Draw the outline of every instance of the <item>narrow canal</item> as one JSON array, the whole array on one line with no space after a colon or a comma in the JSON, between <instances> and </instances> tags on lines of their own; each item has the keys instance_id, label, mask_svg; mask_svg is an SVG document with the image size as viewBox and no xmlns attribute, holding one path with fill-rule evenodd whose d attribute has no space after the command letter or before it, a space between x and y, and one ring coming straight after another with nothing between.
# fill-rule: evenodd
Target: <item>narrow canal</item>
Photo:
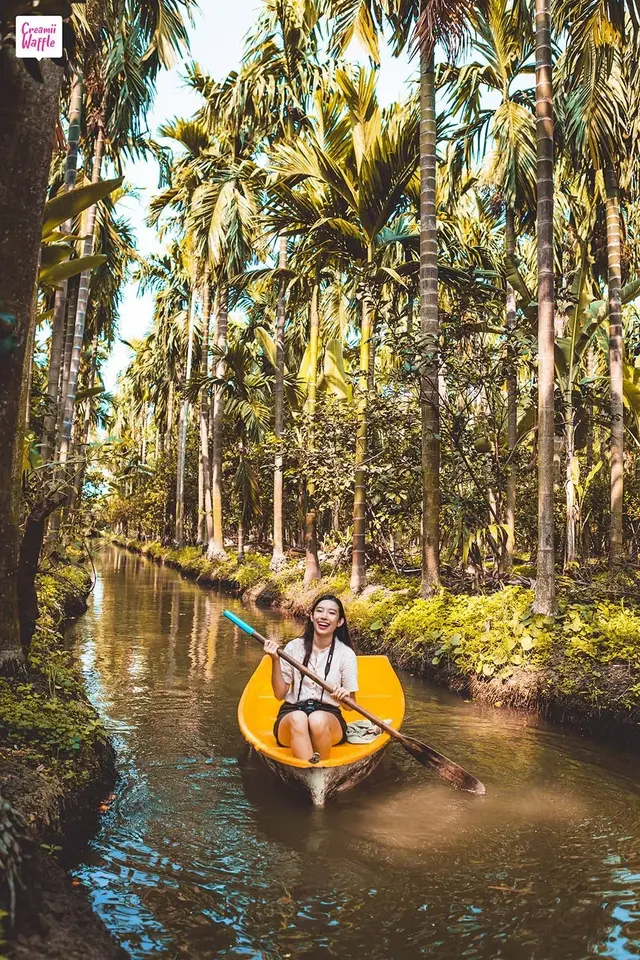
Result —
<instances>
[{"instance_id":1,"label":"narrow canal","mask_svg":"<svg viewBox=\"0 0 640 960\"><path fill-rule=\"evenodd\" d=\"M91 695L117 744L121 776L115 798L102 819L100 832L74 870L106 924L134 958L217 958L395 960L424 957L529 960L580 960L587 957L640 957L640 796L638 755L586 740L533 718L476 706L415 678L402 676L407 698L406 728L475 772L488 787L485 798L456 793L394 747L382 767L367 781L321 811L285 791L256 761L247 758L235 718L240 693L262 653L221 617L225 605L240 613L240 603L185 581L177 574L111 547L97 557L97 581L87 614L75 625L72 635ZM296 636L296 624L274 613L250 611L257 628L279 639Z\"/></svg>"}]
</instances>

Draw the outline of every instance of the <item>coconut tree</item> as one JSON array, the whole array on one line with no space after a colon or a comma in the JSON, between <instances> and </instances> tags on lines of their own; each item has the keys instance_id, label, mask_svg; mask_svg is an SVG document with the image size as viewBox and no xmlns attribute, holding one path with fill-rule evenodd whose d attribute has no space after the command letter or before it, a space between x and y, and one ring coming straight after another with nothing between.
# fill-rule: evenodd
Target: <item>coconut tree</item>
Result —
<instances>
[{"instance_id":1,"label":"coconut tree","mask_svg":"<svg viewBox=\"0 0 640 960\"><path fill-rule=\"evenodd\" d=\"M289 0L266 0L255 25L247 36L242 66L229 98L228 109L245 114L251 112L268 145L294 139L304 126L310 99L317 85L320 72L317 59L319 4L315 2L302 4ZM276 373L274 403L274 434L276 442L274 478L273 542L272 569L279 570L284 562L283 520L283 459L282 440L284 424L284 341L286 318L286 279L282 276L275 279L278 285L275 337L276 349ZM277 242L278 266L281 272L287 269L287 240L283 235Z\"/></svg>"},{"instance_id":2,"label":"coconut tree","mask_svg":"<svg viewBox=\"0 0 640 960\"><path fill-rule=\"evenodd\" d=\"M27 348L35 322L35 292L40 252L42 226L62 70L50 61L41 61L42 82L38 83L15 57L13 49L0 38L0 67L3 79L3 107L0 111L0 207L3 211L0 232L0 444L0 534L3 546L0 562L0 673L14 673L22 664L18 610L17 576L19 548L19 512L26 395L23 387L27 379L25 365L31 359Z\"/></svg>"},{"instance_id":3,"label":"coconut tree","mask_svg":"<svg viewBox=\"0 0 640 960\"><path fill-rule=\"evenodd\" d=\"M222 122L214 114L209 131L209 145L199 169L200 184L194 192L187 224L200 255L209 259L212 280L217 292L216 346L219 357L215 374L219 380L224 376L223 355L227 329L230 286L234 278L242 272L254 253L261 193L265 173L255 164L254 153L257 145L253 126L245 123L242 117ZM207 552L210 558L225 556L223 530L222 499L222 435L224 411L221 392L217 387L213 397L212 440L212 491L213 537ZM217 101L218 88L209 93L209 103Z\"/></svg>"},{"instance_id":4,"label":"coconut tree","mask_svg":"<svg viewBox=\"0 0 640 960\"><path fill-rule=\"evenodd\" d=\"M65 170L65 187L69 189L75 184L81 112L86 117L83 147L86 159L92 154L90 176L94 182L100 179L104 159L109 157L118 167L123 154L136 155L146 146L142 133L146 114L152 102L159 69L173 65L176 56L185 50L187 43L185 15L189 15L191 0L165 0L136 3L126 0L122 5L104 10L101 20L92 28L84 21L80 22L78 55L72 80L69 116L69 137ZM80 277L68 360L62 380L59 420L60 427L59 450L60 460L65 461L69 454L79 369L88 305L90 274L85 270ZM67 288L63 285L57 293L53 320L48 393L51 397L57 388L56 371L60 369L65 318L67 314ZM93 253L96 206L88 209L82 255L89 256ZM52 416L45 426L45 453L50 452L53 429Z\"/></svg>"},{"instance_id":5,"label":"coconut tree","mask_svg":"<svg viewBox=\"0 0 640 960\"><path fill-rule=\"evenodd\" d=\"M503 198L505 219L504 250L508 273L512 270L516 247L516 229L519 215L532 210L535 204L536 154L534 100L529 89L522 86L523 77L531 71L534 37L531 4L522 0L488 0L485 8L478 8L473 18L473 35L472 48L482 55L482 61L465 62L462 66L451 64L446 67L440 82L449 93L452 113L460 117L459 137L465 149L467 167L472 168L478 151L490 140L494 145L480 177ZM505 296L505 321L508 343L507 410L508 414L507 433L509 456L513 457L517 441L517 361L512 345L516 323L516 291L507 278ZM507 563L512 558L515 546L516 473L512 464L507 475L505 522L508 529L506 547ZM500 97L496 107L486 107L485 95Z\"/></svg>"},{"instance_id":6,"label":"coconut tree","mask_svg":"<svg viewBox=\"0 0 640 960\"><path fill-rule=\"evenodd\" d=\"M556 607L556 594L554 560L554 360L554 147L551 16L548 0L536 0L536 104L537 136L537 205L538 279L538 539L535 597L533 608L535 612L548 615L554 614Z\"/></svg>"},{"instance_id":7,"label":"coconut tree","mask_svg":"<svg viewBox=\"0 0 640 960\"><path fill-rule=\"evenodd\" d=\"M632 161L637 155L637 134L632 119L637 106L633 73L637 67L625 55L628 42L625 33L625 5L617 2L606 8L582 9L565 3L561 11L566 20L568 44L560 66L566 103L567 133L576 164L592 171L592 191L601 196L606 210L606 233L609 336L609 374L611 418L609 559L612 568L621 562L623 550L624 422L624 345L622 335L622 279L620 181L628 178Z\"/></svg>"},{"instance_id":8,"label":"coconut tree","mask_svg":"<svg viewBox=\"0 0 640 960\"><path fill-rule=\"evenodd\" d=\"M476 6L465 0L388 0L384 3L374 0L354 4L349 0L330 0L329 6L334 18L333 49L344 50L353 38L357 38L375 62L379 62L379 37L385 21L391 25L394 50L399 53L407 49L419 50L420 66L420 170L421 182L420 205L420 338L423 355L421 392L423 507L422 568L421 593L426 597L433 596L439 589L439 518L440 502L439 489L440 455L438 378L439 374L438 260L435 186L436 178L436 117L435 48L439 42L452 53L468 26L470 14Z\"/></svg>"},{"instance_id":9,"label":"coconut tree","mask_svg":"<svg viewBox=\"0 0 640 960\"><path fill-rule=\"evenodd\" d=\"M273 151L273 165L282 177L295 182L308 178L320 185L328 195L327 209L311 230L308 239L317 244L323 236L352 256L356 253L366 290L362 300L355 479L351 589L360 592L366 584L365 546L367 446L367 401L374 316L372 286L378 266L376 252L380 235L403 200L405 189L416 171L418 118L417 103L411 102L403 109L380 110L376 97L374 73L362 69L352 74L340 69L335 74L335 89L320 91L316 98L316 126L295 144L282 144Z\"/></svg>"},{"instance_id":10,"label":"coconut tree","mask_svg":"<svg viewBox=\"0 0 640 960\"><path fill-rule=\"evenodd\" d=\"M160 136L172 141L179 149L179 155L170 167L168 186L151 200L149 219L150 224L158 224L163 216L168 215L172 226L180 233L189 233L188 220L196 191L201 181L201 171L209 141L206 124L202 115L189 120L177 118L160 127ZM206 540L209 550L213 550L213 514L211 504L211 477L208 467L209 457L208 408L205 397L201 397L199 413L203 495ZM203 294L203 364L208 371L209 358L208 351L210 312L210 272L207 256L204 252L199 260L193 260L194 272L191 279L190 332L194 329L193 318L195 307L196 288L202 282ZM184 476L189 403L185 396L180 410L177 470L176 542L182 545L184 534ZM187 353L188 358L186 378L187 383L192 375L193 339L190 333L188 340ZM189 235L190 247L196 244L196 238ZM198 273L201 266L202 278Z\"/></svg>"}]
</instances>

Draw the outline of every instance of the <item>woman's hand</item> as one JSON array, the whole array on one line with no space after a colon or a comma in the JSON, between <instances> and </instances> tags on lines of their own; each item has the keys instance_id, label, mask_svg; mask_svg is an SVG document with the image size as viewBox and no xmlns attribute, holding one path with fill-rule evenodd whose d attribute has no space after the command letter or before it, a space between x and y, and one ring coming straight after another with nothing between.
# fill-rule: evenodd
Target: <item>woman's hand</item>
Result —
<instances>
[{"instance_id":1,"label":"woman's hand","mask_svg":"<svg viewBox=\"0 0 640 960\"><path fill-rule=\"evenodd\" d=\"M350 693L345 687L339 686L331 694L334 699L341 701L349 697Z\"/></svg>"},{"instance_id":2,"label":"woman's hand","mask_svg":"<svg viewBox=\"0 0 640 960\"><path fill-rule=\"evenodd\" d=\"M279 646L277 642L266 638L263 646L264 652L272 658L272 660L278 660L278 652Z\"/></svg>"}]
</instances>

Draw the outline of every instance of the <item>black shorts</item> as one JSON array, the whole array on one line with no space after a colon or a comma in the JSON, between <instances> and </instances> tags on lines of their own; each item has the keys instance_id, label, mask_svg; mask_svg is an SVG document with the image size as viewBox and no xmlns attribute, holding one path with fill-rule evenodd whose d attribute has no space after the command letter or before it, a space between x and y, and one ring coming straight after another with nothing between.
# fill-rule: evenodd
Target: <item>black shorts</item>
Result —
<instances>
[{"instance_id":1,"label":"black shorts","mask_svg":"<svg viewBox=\"0 0 640 960\"><path fill-rule=\"evenodd\" d=\"M339 707L324 702L316 699L307 699L294 704L285 701L280 708L274 724L273 731L274 736L279 746L285 746L278 740L278 731L279 725L283 717L292 712L299 710L303 712L308 716L317 710L321 710L331 713L339 720L343 734L339 744L346 742L347 734L347 726L343 716Z\"/></svg>"}]
</instances>

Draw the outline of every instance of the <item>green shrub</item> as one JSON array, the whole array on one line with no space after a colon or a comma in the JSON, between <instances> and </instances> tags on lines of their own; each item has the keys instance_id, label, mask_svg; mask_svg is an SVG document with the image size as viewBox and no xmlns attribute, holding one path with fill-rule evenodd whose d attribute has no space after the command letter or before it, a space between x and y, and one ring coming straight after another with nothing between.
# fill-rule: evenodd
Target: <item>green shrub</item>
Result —
<instances>
[{"instance_id":1,"label":"green shrub","mask_svg":"<svg viewBox=\"0 0 640 960\"><path fill-rule=\"evenodd\" d=\"M38 600L40 613L30 649L28 680L0 678L0 742L27 749L32 759L46 763L60 763L63 778L81 781L88 775L86 765L78 762L78 757L85 755L107 740L105 728L86 698L82 681L74 668L71 653L63 644L60 630L69 602L84 599L89 591L91 580L86 571L76 565L67 565L50 571L37 579Z\"/></svg>"}]
</instances>

